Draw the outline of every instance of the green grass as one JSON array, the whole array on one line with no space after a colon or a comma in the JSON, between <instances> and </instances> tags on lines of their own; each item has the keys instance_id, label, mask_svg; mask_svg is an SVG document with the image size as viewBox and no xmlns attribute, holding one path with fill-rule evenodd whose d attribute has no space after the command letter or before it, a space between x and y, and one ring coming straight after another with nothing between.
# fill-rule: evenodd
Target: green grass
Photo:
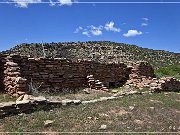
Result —
<instances>
[{"instance_id":1,"label":"green grass","mask_svg":"<svg viewBox=\"0 0 180 135\"><path fill-rule=\"evenodd\" d=\"M57 93L49 95L48 93L46 94L42 94L43 97L44 95L47 99L51 99L55 100L55 99L60 100L69 99L74 100L78 99L76 100L83 100L81 101L86 100L88 100L97 99L101 97L105 97L113 95L110 93L98 90L90 90L90 94L87 94L81 90L79 91L78 91L74 93L63 93L65 94L61 93Z\"/></svg>"},{"instance_id":2,"label":"green grass","mask_svg":"<svg viewBox=\"0 0 180 135\"><path fill-rule=\"evenodd\" d=\"M0 92L0 103L3 102L15 101L17 99L14 97L12 97L8 95L2 94Z\"/></svg>"},{"instance_id":3,"label":"green grass","mask_svg":"<svg viewBox=\"0 0 180 135\"><path fill-rule=\"evenodd\" d=\"M163 76L172 76L178 79L180 79L180 65L172 65L170 66L164 67L158 68L160 69L155 70L155 73L157 76L159 78Z\"/></svg>"},{"instance_id":4,"label":"green grass","mask_svg":"<svg viewBox=\"0 0 180 135\"><path fill-rule=\"evenodd\" d=\"M116 87L118 88L114 88L110 91L113 93L115 93L120 92L124 90L124 87Z\"/></svg>"},{"instance_id":5,"label":"green grass","mask_svg":"<svg viewBox=\"0 0 180 135\"><path fill-rule=\"evenodd\" d=\"M100 132L105 131L112 132L114 131L119 132L132 131L137 132L141 132L145 131L154 132L175 132L180 131L179 126L180 116L179 118L180 108L179 104L180 98L179 93L170 92L167 96L163 93L155 93L151 95L139 95L127 96L120 99L95 103L84 105L72 106L68 106L59 108L55 108L49 111L37 111L31 114L24 114L21 116L13 116L0 119L1 126L0 131L18 131L20 132L25 131L38 132L36 131L45 132L51 131L68 132ZM44 120L53 120L54 122L49 126L44 126ZM99 129L102 124L108 125L106 130L101 130ZM129 106L134 106L134 109L130 109ZM175 126L175 129L170 128Z\"/></svg>"}]
</instances>

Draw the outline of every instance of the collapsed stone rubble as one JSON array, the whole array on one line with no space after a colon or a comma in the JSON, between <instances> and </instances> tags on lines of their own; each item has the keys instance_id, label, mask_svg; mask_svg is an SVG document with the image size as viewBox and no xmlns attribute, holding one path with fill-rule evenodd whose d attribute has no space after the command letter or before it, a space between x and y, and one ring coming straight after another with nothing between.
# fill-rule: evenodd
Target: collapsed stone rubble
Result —
<instances>
[{"instance_id":1,"label":"collapsed stone rubble","mask_svg":"<svg viewBox=\"0 0 180 135\"><path fill-rule=\"evenodd\" d=\"M155 78L154 71L152 67L149 63L145 62L136 62L138 63L133 63L131 67L132 68L130 76L130 77L129 81L128 79L125 85L127 86L127 85L132 87L132 86L138 89L148 88L149 89L153 91L179 91L180 89L180 80L178 80L172 77L164 77L159 79Z\"/></svg>"}]
</instances>

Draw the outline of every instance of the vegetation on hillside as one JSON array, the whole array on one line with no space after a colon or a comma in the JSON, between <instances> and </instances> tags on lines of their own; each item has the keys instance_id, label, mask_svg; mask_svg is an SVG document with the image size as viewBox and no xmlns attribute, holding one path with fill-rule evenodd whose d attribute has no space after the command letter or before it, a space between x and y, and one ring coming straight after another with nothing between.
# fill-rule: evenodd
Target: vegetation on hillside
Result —
<instances>
[{"instance_id":1,"label":"vegetation on hillside","mask_svg":"<svg viewBox=\"0 0 180 135\"><path fill-rule=\"evenodd\" d=\"M109 62L107 61L114 62L118 62L139 61L147 61L151 63L155 68L171 65L176 65L180 64L180 53L174 53L166 51L160 50L155 50L144 48L139 47L135 45L131 45L122 43L118 43L107 41L91 41L87 42L75 42L53 43L44 43L44 46L40 43L22 44L1 53L12 54L19 54L34 57L43 57L45 52L46 57L58 57L74 59L89 59L98 61L103 62Z\"/></svg>"},{"instance_id":2,"label":"vegetation on hillside","mask_svg":"<svg viewBox=\"0 0 180 135\"><path fill-rule=\"evenodd\" d=\"M156 70L155 69L155 73L158 78L165 76L172 76L180 80L180 65L172 65L171 66L163 67L160 68Z\"/></svg>"}]
</instances>

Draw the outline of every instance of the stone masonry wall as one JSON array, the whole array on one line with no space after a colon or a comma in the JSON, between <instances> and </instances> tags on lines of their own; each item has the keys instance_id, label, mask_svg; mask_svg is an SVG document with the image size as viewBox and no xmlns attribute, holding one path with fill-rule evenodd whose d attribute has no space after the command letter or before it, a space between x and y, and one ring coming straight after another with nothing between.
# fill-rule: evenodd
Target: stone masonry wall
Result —
<instances>
[{"instance_id":1,"label":"stone masonry wall","mask_svg":"<svg viewBox=\"0 0 180 135\"><path fill-rule=\"evenodd\" d=\"M72 61L67 59L57 58L53 59L45 58L34 59L34 58L23 57L16 55L8 56L5 66L5 77L4 81L5 85L5 91L11 94L16 93L19 91L28 91L28 85L32 83L35 87L39 87L41 84L40 91L46 90L55 91L53 90L59 91L68 90L66 89L72 90L82 87L87 87L87 76L92 74L96 80L100 80L107 88L110 84L116 86L121 86L128 80L130 72L130 68L126 68L128 66L122 63L118 64L108 64L82 60L76 61Z\"/></svg>"},{"instance_id":2,"label":"stone masonry wall","mask_svg":"<svg viewBox=\"0 0 180 135\"><path fill-rule=\"evenodd\" d=\"M12 61L10 56L8 56L3 60L5 61L3 65L4 66L3 69L4 69L3 74L3 79L4 91L9 94L14 96L18 96L17 93L20 92L26 92L27 90L27 85L26 81L28 81L20 75L22 75L21 72L20 68L18 64Z\"/></svg>"},{"instance_id":3,"label":"stone masonry wall","mask_svg":"<svg viewBox=\"0 0 180 135\"><path fill-rule=\"evenodd\" d=\"M135 63L132 63L131 66L132 70L131 68L131 74L129 75L130 77L130 79L138 79L151 77L155 77L154 70L153 68L148 62L144 61L139 61Z\"/></svg>"},{"instance_id":4,"label":"stone masonry wall","mask_svg":"<svg viewBox=\"0 0 180 135\"><path fill-rule=\"evenodd\" d=\"M152 67L149 63L145 62L139 62L133 63L129 66L123 63L117 63L119 64L111 63L100 63L88 60L81 60L73 61L68 59L60 58L40 58L36 59L17 55L4 56L0 55L0 91L4 90L6 94L7 93L14 96L19 96L31 90L45 91L52 92L73 91L80 88L88 87L88 76L93 76L93 80L106 87L114 87L126 85L133 86L139 88L149 88L155 90L180 90L180 81L172 78L167 78L158 80L155 77L154 71Z\"/></svg>"}]
</instances>

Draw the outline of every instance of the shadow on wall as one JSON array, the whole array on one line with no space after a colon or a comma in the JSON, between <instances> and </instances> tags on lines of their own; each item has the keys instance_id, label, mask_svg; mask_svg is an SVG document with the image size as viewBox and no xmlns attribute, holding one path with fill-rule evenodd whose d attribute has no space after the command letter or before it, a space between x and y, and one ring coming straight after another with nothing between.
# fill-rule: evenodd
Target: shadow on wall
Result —
<instances>
[{"instance_id":1,"label":"shadow on wall","mask_svg":"<svg viewBox=\"0 0 180 135\"><path fill-rule=\"evenodd\" d=\"M128 78L129 77L125 78L123 79L125 80L116 81L118 82L111 81L107 83L107 87L110 88L114 88L121 87L127 82Z\"/></svg>"},{"instance_id":2,"label":"shadow on wall","mask_svg":"<svg viewBox=\"0 0 180 135\"><path fill-rule=\"evenodd\" d=\"M0 56L0 93L3 93L4 88L4 84L3 82L4 78L3 80L4 76L4 70L3 57Z\"/></svg>"}]
</instances>

